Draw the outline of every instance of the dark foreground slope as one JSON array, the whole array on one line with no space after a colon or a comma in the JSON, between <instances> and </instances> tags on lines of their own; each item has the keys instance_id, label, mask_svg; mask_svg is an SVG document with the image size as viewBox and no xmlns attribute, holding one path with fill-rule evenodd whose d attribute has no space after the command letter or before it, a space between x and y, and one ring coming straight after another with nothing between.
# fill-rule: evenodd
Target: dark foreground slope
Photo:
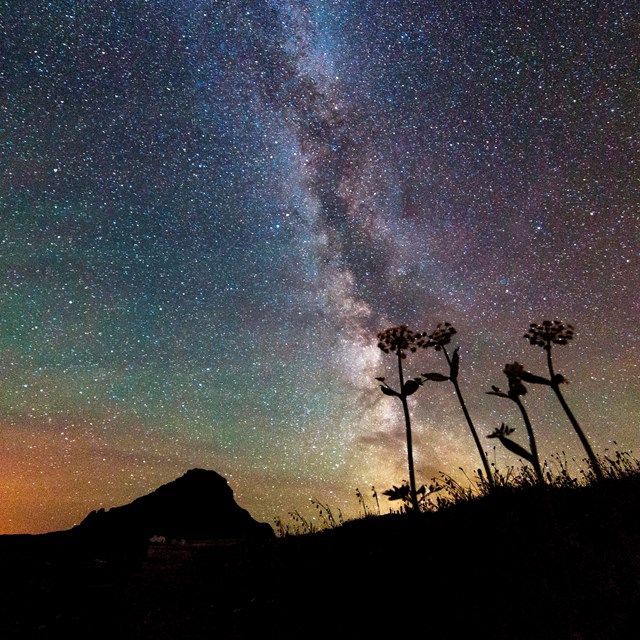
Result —
<instances>
[{"instance_id":1,"label":"dark foreground slope","mask_svg":"<svg viewBox=\"0 0 640 640\"><path fill-rule=\"evenodd\" d=\"M491 638L497 640L624 640L640 637L637 626L640 612L640 477L636 476L584 489L568 489L545 495L533 490L510 491L414 518L407 515L378 516L349 522L338 528L310 535L249 540L136 545L107 553L66 533L2 539L2 579L6 592L0 603L0 638L101 638L166 640L358 638Z\"/></svg>"}]
</instances>

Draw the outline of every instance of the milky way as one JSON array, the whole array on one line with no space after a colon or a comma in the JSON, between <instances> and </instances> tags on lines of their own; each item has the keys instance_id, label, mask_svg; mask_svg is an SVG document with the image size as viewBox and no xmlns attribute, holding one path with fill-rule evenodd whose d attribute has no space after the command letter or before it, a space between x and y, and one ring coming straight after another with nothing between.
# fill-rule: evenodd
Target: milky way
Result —
<instances>
[{"instance_id":1,"label":"milky way","mask_svg":"<svg viewBox=\"0 0 640 640\"><path fill-rule=\"evenodd\" d=\"M639 447L640 225L640 16L637 2L482 2L378 1L106 0L3 2L0 7L0 534L68 529L93 509L121 505L198 466L226 476L239 503L264 522L294 511L314 516L312 497L349 517L362 513L357 488L373 510L372 485L380 491L408 477L401 405L380 392L375 376L393 375L393 361L376 347L376 332L398 324L429 331L444 319L456 325L461 357L460 384L491 461L501 470L520 461L485 437L504 421L516 427L514 439L526 437L518 415L506 402L484 392L505 383L502 368L516 359L542 375L545 355L522 338L530 322L559 318L577 327L573 343L555 349L556 366L570 381L564 392L599 455ZM430 382L411 398L418 481L427 482L440 472L473 474L480 462L451 384ZM577 475L585 454L551 394L537 387L526 396L542 456L550 463L564 454ZM446 363L432 350L408 358L407 372L445 371Z\"/></svg>"}]
</instances>

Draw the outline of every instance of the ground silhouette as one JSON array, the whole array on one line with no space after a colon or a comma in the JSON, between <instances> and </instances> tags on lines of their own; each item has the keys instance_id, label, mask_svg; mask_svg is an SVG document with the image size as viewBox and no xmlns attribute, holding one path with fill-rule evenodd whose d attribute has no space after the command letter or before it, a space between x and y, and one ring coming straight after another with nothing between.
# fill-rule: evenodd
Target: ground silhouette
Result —
<instances>
[{"instance_id":1,"label":"ground silhouette","mask_svg":"<svg viewBox=\"0 0 640 640\"><path fill-rule=\"evenodd\" d=\"M302 535L139 542L101 549L98 537L83 537L83 528L37 536L0 536L0 568L5 592L0 600L0 637L8 640L32 638L101 638L175 640L274 638L381 638L391 637L488 638L500 640L625 640L638 637L637 616L640 600L640 476L635 474L582 487L500 489L485 497L461 501L432 513L367 516L321 532Z\"/></svg>"}]
</instances>

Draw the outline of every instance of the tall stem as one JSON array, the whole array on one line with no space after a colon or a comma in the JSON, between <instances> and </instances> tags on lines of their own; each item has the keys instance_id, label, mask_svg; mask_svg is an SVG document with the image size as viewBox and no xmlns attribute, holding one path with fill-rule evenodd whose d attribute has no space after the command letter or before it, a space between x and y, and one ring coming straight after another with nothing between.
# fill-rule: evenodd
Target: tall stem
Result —
<instances>
[{"instance_id":1,"label":"tall stem","mask_svg":"<svg viewBox=\"0 0 640 640\"><path fill-rule=\"evenodd\" d=\"M457 375L450 377L453 384L464 415L471 432L480 456L485 470L490 489L494 489L494 481L490 466L486 457L476 430L474 426L462 395L457 379ZM452 363L446 348L441 346L450 369L451 370Z\"/></svg>"},{"instance_id":2,"label":"tall stem","mask_svg":"<svg viewBox=\"0 0 640 640\"><path fill-rule=\"evenodd\" d=\"M398 349L398 367L400 386L400 398L402 403L405 421L407 445L408 465L409 470L410 496L413 509L416 514L419 512L419 505L417 497L412 446L412 437L410 416L406 394L405 394L401 352Z\"/></svg>"},{"instance_id":3,"label":"tall stem","mask_svg":"<svg viewBox=\"0 0 640 640\"><path fill-rule=\"evenodd\" d=\"M563 396L558 383L556 379L551 356L551 346L550 344L545 348L547 355L547 363L551 381L551 387L560 403L579 438L586 452L591 464L594 474L598 480L603 480L604 478L600 464L591 446L578 422Z\"/></svg>"},{"instance_id":4,"label":"tall stem","mask_svg":"<svg viewBox=\"0 0 640 640\"><path fill-rule=\"evenodd\" d=\"M517 405L520 411L527 430L531 454L533 459L533 467L540 484L544 484L544 480L538 454L537 447L531 423L526 410L519 397L515 394L511 397Z\"/></svg>"}]
</instances>

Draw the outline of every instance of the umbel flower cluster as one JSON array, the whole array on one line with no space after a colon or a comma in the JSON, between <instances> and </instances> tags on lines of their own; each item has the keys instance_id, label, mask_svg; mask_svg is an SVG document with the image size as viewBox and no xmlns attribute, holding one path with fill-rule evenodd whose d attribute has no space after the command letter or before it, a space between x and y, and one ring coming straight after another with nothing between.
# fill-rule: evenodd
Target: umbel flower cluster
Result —
<instances>
[{"instance_id":1,"label":"umbel flower cluster","mask_svg":"<svg viewBox=\"0 0 640 640\"><path fill-rule=\"evenodd\" d=\"M574 338L574 327L570 324L555 320L553 321L545 320L541 324L531 323L528 330L524 337L532 345L549 349L552 343L561 345L565 345Z\"/></svg>"},{"instance_id":2,"label":"umbel flower cluster","mask_svg":"<svg viewBox=\"0 0 640 640\"><path fill-rule=\"evenodd\" d=\"M458 332L448 321L443 323L438 323L435 330L428 336L426 342L423 342L419 345L426 348L433 347L436 351L440 351L445 346L451 342L451 337Z\"/></svg>"},{"instance_id":3,"label":"umbel flower cluster","mask_svg":"<svg viewBox=\"0 0 640 640\"><path fill-rule=\"evenodd\" d=\"M423 346L418 342L424 338L424 334L419 332L414 332L405 325L390 328L377 334L378 346L385 354L394 353L398 355L402 358L406 358L406 351L416 352L418 346Z\"/></svg>"},{"instance_id":4,"label":"umbel flower cluster","mask_svg":"<svg viewBox=\"0 0 640 640\"><path fill-rule=\"evenodd\" d=\"M402 325L390 328L377 334L378 346L384 353L393 353L401 355L402 358L406 358L406 352L415 353L418 348L427 349L431 347L438 351L451 342L451 337L458 332L449 322L442 322L437 324L436 329L430 334L409 329L407 325Z\"/></svg>"}]
</instances>

